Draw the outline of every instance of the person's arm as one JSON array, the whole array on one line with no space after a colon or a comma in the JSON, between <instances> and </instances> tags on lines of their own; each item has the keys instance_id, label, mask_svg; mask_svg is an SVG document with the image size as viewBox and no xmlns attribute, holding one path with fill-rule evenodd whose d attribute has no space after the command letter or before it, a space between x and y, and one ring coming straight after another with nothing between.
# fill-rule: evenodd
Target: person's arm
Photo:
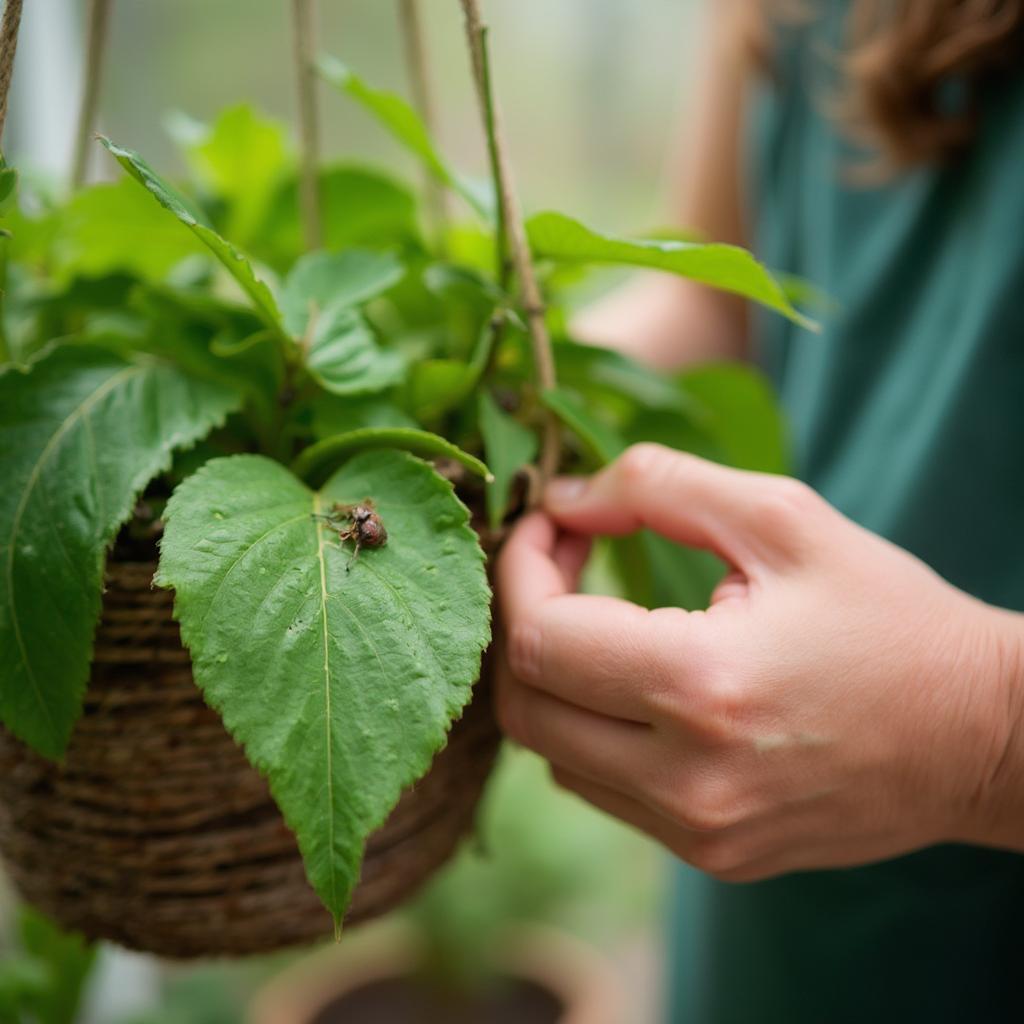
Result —
<instances>
[{"instance_id":1,"label":"person's arm","mask_svg":"<svg viewBox=\"0 0 1024 1024\"><path fill-rule=\"evenodd\" d=\"M702 42L694 98L679 137L673 167L673 219L679 227L698 232L710 240L742 245L745 241L741 196L741 127L747 68L736 35L734 7L738 0L724 0L706 5L706 42ZM650 272L640 274L613 293L582 311L572 326L580 340L619 350L653 366L668 369L703 360L744 358L746 352L747 327L744 303L732 296L665 274Z\"/></svg>"},{"instance_id":2,"label":"person's arm","mask_svg":"<svg viewBox=\"0 0 1024 1024\"><path fill-rule=\"evenodd\" d=\"M549 486L545 508L519 524L499 558L498 583L506 646L497 686L499 718L507 734L549 758L558 782L660 841L678 856L725 880L754 880L792 871L869 863L937 843L964 842L1024 851L1024 615L984 604L950 585L909 554L851 522L796 480L728 469L660 446L640 444L594 478ZM643 526L682 544L714 551L733 568L706 611L645 610L622 600L571 593L591 534L628 534Z\"/></svg>"}]
</instances>

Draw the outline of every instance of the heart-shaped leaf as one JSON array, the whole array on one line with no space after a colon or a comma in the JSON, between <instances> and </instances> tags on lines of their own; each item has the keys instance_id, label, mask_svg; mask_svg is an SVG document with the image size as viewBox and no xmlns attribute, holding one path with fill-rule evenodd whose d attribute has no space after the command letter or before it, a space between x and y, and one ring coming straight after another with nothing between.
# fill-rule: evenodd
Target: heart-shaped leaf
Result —
<instances>
[{"instance_id":1,"label":"heart-shaped leaf","mask_svg":"<svg viewBox=\"0 0 1024 1024\"><path fill-rule=\"evenodd\" d=\"M599 232L564 214L546 212L532 216L527 225L530 246L537 257L570 263L641 266L673 273L751 299L779 312L808 330L818 330L817 324L794 308L779 282L746 250L732 245L671 240L633 240Z\"/></svg>"},{"instance_id":2,"label":"heart-shaped leaf","mask_svg":"<svg viewBox=\"0 0 1024 1024\"><path fill-rule=\"evenodd\" d=\"M129 514L140 491L153 476L170 465L172 452L195 442L241 404L239 393L212 382L201 380L155 359L128 360L88 345L61 346L35 364L28 374L12 369L0 375L0 448L3 452L4 478L0 491L0 718L13 733L48 757L62 754L79 711L89 672L94 628L99 614L105 550Z\"/></svg>"},{"instance_id":3,"label":"heart-shaped leaf","mask_svg":"<svg viewBox=\"0 0 1024 1024\"><path fill-rule=\"evenodd\" d=\"M404 267L394 254L369 250L350 249L340 252L315 252L307 254L297 262L285 282L282 294L281 305L286 329L298 337L305 333L311 307L322 310L332 307L356 306L387 290L404 277Z\"/></svg>"},{"instance_id":4,"label":"heart-shaped leaf","mask_svg":"<svg viewBox=\"0 0 1024 1024\"><path fill-rule=\"evenodd\" d=\"M158 583L176 589L175 613L192 656L196 680L250 760L266 777L285 819L296 834L311 883L337 921L343 914L357 880L366 837L385 820L403 789L423 775L471 693L489 637L490 597L481 549L451 485L422 462L404 452L386 451L357 455L315 493L281 466L258 455L213 460L179 487L168 504ZM329 523L313 517L327 513L333 504L362 502L371 498L389 536L384 546L363 549L357 559Z\"/></svg>"},{"instance_id":5,"label":"heart-shaped leaf","mask_svg":"<svg viewBox=\"0 0 1024 1024\"><path fill-rule=\"evenodd\" d=\"M405 360L399 351L379 346L368 324L356 311L344 306L328 307L315 322L309 349L305 356L305 365L311 376L327 391L340 395L366 394L382 391L399 383L405 374Z\"/></svg>"}]
</instances>

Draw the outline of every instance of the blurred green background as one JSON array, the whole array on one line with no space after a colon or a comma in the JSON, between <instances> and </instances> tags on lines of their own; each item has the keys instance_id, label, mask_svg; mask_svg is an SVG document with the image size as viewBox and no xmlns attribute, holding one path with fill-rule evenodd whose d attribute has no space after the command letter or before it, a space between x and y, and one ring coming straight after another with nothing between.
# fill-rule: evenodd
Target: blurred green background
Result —
<instances>
[{"instance_id":1,"label":"blurred green background","mask_svg":"<svg viewBox=\"0 0 1024 1024\"><path fill-rule=\"evenodd\" d=\"M496 80L525 206L562 209L610 230L644 229L662 220L667 152L683 114L696 25L696 0L488 0L484 11L492 28ZM482 819L480 836L403 916L431 937L439 956L484 947L506 924L534 920L557 925L602 949L631 1000L630 1021L656 1020L663 965L662 922L664 859L652 845L553 788L540 761L520 752L505 756ZM285 120L293 118L293 72L286 0L115 0L99 127L171 175L180 169L166 126L173 112L208 121L223 107L243 100ZM79 92L85 0L34 0L26 5L5 148L11 162L60 186L66 177ZM86 983L81 1021L87 1024L225 1024L241 1021L251 994L295 956L230 965L174 966L103 948ZM456 0L423 0L442 146L456 165L482 176L484 160ZM405 92L406 82L394 0L321 0L321 50L340 56L372 84ZM82 953L19 919L10 894L0 891L0 1007L5 985L73 982L71 963L84 963ZM357 155L416 173L405 157L356 105L320 87L325 156ZM96 148L90 177L113 177L113 165ZM388 923L355 930L346 942L363 944Z\"/></svg>"}]
</instances>

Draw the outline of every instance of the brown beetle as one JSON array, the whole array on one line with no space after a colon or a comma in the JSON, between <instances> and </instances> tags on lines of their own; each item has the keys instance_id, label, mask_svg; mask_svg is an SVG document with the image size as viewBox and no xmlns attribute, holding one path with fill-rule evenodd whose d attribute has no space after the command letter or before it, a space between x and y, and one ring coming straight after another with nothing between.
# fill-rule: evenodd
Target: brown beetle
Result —
<instances>
[{"instance_id":1,"label":"brown beetle","mask_svg":"<svg viewBox=\"0 0 1024 1024\"><path fill-rule=\"evenodd\" d=\"M326 515L314 514L314 518L325 520L330 527L336 531L341 541L352 540L354 544L354 551L347 567L357 558L360 550L364 546L370 548L381 547L386 544L388 537L386 529L371 499L367 498L360 502L353 504L334 503Z\"/></svg>"}]
</instances>

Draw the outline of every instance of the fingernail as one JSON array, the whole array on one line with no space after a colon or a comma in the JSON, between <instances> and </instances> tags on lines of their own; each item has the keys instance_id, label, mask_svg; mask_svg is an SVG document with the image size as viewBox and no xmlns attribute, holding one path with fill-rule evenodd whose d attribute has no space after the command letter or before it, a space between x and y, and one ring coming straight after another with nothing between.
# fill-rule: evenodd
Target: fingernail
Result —
<instances>
[{"instance_id":1,"label":"fingernail","mask_svg":"<svg viewBox=\"0 0 1024 1024\"><path fill-rule=\"evenodd\" d=\"M551 481L545 489L544 498L545 504L550 507L561 507L570 506L576 503L583 497L589 482L583 477L562 477Z\"/></svg>"}]
</instances>

